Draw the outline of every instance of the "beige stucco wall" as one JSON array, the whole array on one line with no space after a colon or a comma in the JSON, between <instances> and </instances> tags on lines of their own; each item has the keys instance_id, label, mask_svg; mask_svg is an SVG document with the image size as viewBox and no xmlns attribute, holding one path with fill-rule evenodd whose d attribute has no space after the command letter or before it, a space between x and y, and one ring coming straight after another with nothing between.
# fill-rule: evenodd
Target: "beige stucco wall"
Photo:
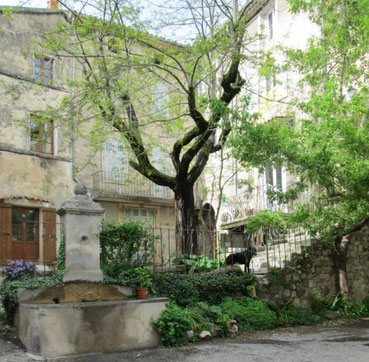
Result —
<instances>
[{"instance_id":1,"label":"beige stucco wall","mask_svg":"<svg viewBox=\"0 0 369 362\"><path fill-rule=\"evenodd\" d=\"M70 141L68 137L64 137L65 126L56 124L53 134L54 140L54 151L52 155L31 151L29 128L29 118L31 113L46 109L47 106L57 105L64 96L68 94L67 90L63 88L64 78L70 71L69 61L63 62L55 59L54 63L52 87L44 87L33 82L34 42L42 39L40 35L54 28L63 18L59 12L37 11L25 13L20 11L8 16L0 13L0 49L1 53L0 62L0 180L1 189L0 195L35 196L50 199L56 207L73 193Z\"/></svg>"},{"instance_id":2,"label":"beige stucco wall","mask_svg":"<svg viewBox=\"0 0 369 362\"><path fill-rule=\"evenodd\" d=\"M105 210L105 214L104 217L105 221L109 222L113 222L115 223L120 221L120 214L119 207L119 203L115 202L113 202L99 201L99 202Z\"/></svg>"},{"instance_id":3,"label":"beige stucco wall","mask_svg":"<svg viewBox=\"0 0 369 362\"><path fill-rule=\"evenodd\" d=\"M45 87L34 83L34 69L35 41L42 41L41 35L53 28L64 19L59 12L39 11L24 13L20 11L8 16L0 13L0 56L0 146L4 145L23 150L30 150L29 123L30 114L59 104L61 99L68 94L65 84L65 78L71 75L71 59L63 60L53 58L53 81L51 86ZM70 143L68 137L61 137L66 127L55 123L54 140L54 154L63 157L70 157Z\"/></svg>"},{"instance_id":4,"label":"beige stucco wall","mask_svg":"<svg viewBox=\"0 0 369 362\"><path fill-rule=\"evenodd\" d=\"M62 16L61 12L44 9L36 9L24 11L19 9L14 11L11 15L5 15L0 12L0 31L1 45L0 70L18 75L24 77L33 78L34 46L36 40L41 41L40 35L55 28L57 24L64 21L64 17ZM54 61L54 77L53 86L64 86L64 76L70 74L71 70L67 61L60 62L56 58Z\"/></svg>"},{"instance_id":5,"label":"beige stucco wall","mask_svg":"<svg viewBox=\"0 0 369 362\"><path fill-rule=\"evenodd\" d=\"M122 222L126 220L124 220L123 209L125 207L134 207L141 208L154 209L156 217L155 220L155 227L168 228L174 228L175 222L174 207L169 205L160 205L154 202L150 203L145 203L141 201L136 201L132 200L126 201L117 201L99 201L99 202L105 210L105 220L109 222Z\"/></svg>"},{"instance_id":6,"label":"beige stucco wall","mask_svg":"<svg viewBox=\"0 0 369 362\"><path fill-rule=\"evenodd\" d=\"M70 162L65 160L61 160L55 157L41 157L38 155L33 156L4 151L0 151L0 175L1 195L8 195L37 196L52 200L57 208L67 197L73 194L73 190L74 184L72 180L72 171Z\"/></svg>"}]
</instances>

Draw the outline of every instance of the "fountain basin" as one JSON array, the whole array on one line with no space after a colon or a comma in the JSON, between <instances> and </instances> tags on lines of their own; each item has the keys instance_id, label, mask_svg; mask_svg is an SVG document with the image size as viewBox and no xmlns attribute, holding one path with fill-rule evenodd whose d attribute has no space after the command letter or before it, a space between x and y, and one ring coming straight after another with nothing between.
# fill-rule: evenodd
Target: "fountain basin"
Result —
<instances>
[{"instance_id":1,"label":"fountain basin","mask_svg":"<svg viewBox=\"0 0 369 362\"><path fill-rule=\"evenodd\" d=\"M29 353L48 358L52 358L75 355L95 353L118 352L139 348L156 347L159 343L159 336L152 323L152 319L158 318L168 299L164 298L154 298L143 300L128 299L108 301L60 303L56 304L37 302L34 296L19 304L15 322L19 337Z\"/></svg>"}]
</instances>

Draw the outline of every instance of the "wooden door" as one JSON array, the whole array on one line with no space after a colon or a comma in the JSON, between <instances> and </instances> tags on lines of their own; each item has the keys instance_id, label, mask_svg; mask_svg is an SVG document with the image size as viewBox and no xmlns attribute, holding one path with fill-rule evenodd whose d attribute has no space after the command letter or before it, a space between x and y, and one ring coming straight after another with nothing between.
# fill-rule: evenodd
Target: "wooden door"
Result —
<instances>
[{"instance_id":1,"label":"wooden door","mask_svg":"<svg viewBox=\"0 0 369 362\"><path fill-rule=\"evenodd\" d=\"M43 263L50 265L56 260L56 210L49 208L42 208L43 220L43 234L42 232L43 240Z\"/></svg>"},{"instance_id":2,"label":"wooden door","mask_svg":"<svg viewBox=\"0 0 369 362\"><path fill-rule=\"evenodd\" d=\"M11 205L0 202L0 263L4 264L11 259L11 233L12 229L11 216Z\"/></svg>"},{"instance_id":3,"label":"wooden door","mask_svg":"<svg viewBox=\"0 0 369 362\"><path fill-rule=\"evenodd\" d=\"M12 207L12 231L11 254L11 259L24 259L37 261L39 258L39 214L38 209L34 209L19 207Z\"/></svg>"}]
</instances>

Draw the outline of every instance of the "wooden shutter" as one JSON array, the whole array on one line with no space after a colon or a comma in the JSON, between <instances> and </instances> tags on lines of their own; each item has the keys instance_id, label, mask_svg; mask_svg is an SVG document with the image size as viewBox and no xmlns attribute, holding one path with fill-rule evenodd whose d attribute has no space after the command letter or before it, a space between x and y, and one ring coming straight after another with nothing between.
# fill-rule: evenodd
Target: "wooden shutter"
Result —
<instances>
[{"instance_id":1,"label":"wooden shutter","mask_svg":"<svg viewBox=\"0 0 369 362\"><path fill-rule=\"evenodd\" d=\"M11 233L12 229L11 216L11 205L0 202L0 261L2 264L11 259Z\"/></svg>"},{"instance_id":2,"label":"wooden shutter","mask_svg":"<svg viewBox=\"0 0 369 362\"><path fill-rule=\"evenodd\" d=\"M52 264L52 262L56 260L56 254L57 256L56 247L56 210L49 208L42 208L43 217L42 226L43 233L42 231L43 243L43 264Z\"/></svg>"}]
</instances>

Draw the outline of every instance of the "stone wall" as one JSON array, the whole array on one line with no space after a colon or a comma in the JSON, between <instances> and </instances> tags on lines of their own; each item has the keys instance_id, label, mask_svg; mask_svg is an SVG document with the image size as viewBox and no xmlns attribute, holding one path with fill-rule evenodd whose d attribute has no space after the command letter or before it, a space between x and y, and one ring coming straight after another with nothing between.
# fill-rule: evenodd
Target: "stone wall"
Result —
<instances>
[{"instance_id":1,"label":"stone wall","mask_svg":"<svg viewBox=\"0 0 369 362\"><path fill-rule=\"evenodd\" d=\"M258 297L275 300L281 302L287 299L297 305L308 307L310 303L310 296L319 292L323 297L328 299L333 298L337 295L338 290L336 284L336 274L332 257L333 249L331 245L324 245L317 242L304 250L304 254L297 256L282 269L276 269L272 270L268 278L269 283L259 286ZM353 300L359 300L369 296L369 225L351 236L350 244L347 257L347 267L349 288Z\"/></svg>"}]
</instances>

